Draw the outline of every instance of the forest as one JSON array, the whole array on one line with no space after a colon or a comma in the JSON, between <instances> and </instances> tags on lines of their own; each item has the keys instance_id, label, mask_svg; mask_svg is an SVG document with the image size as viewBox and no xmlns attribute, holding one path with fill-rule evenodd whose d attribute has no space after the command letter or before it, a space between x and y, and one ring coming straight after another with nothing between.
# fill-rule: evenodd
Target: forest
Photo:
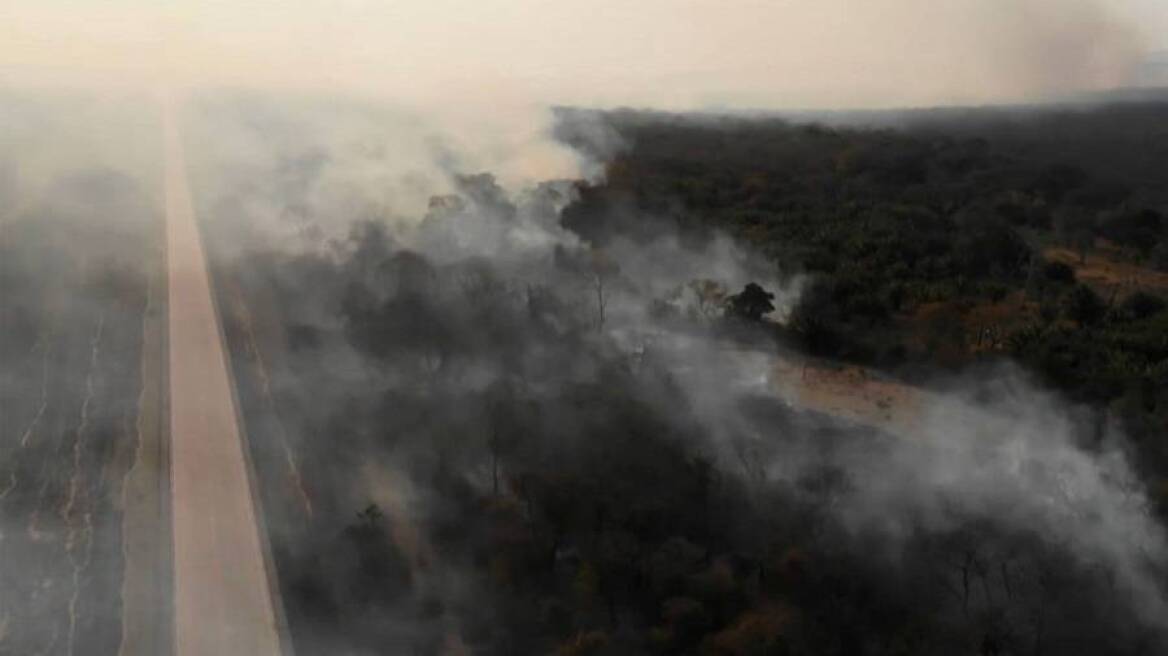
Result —
<instances>
[{"instance_id":1,"label":"forest","mask_svg":"<svg viewBox=\"0 0 1168 656\"><path fill-rule=\"evenodd\" d=\"M1168 646L1168 544L1163 529L1168 496L1168 313L1165 309L1166 220L1168 105L1122 105L930 112L816 120L560 110L556 136L605 166L594 180L552 181L516 195L488 174L463 175L412 224L363 219L325 247L297 250L240 244L232 224L254 211L256 189L199 187L219 299L291 635L300 653L648 654L1155 654ZM911 429L856 420L776 391L809 369L858 367L888 384L921 391ZM270 196L302 233L322 155L285 143L273 156Z\"/></svg>"},{"instance_id":2,"label":"forest","mask_svg":"<svg viewBox=\"0 0 1168 656\"><path fill-rule=\"evenodd\" d=\"M1168 467L1168 313L1164 313L1168 285L1168 103L1136 102L1011 109L943 109L821 117L820 123L802 124L776 119L710 118L617 111L602 118L613 131L606 142L630 144L609 162L603 184L582 186L580 200L564 212L565 225L600 243L614 234L634 235L651 227L625 218L640 211L692 234L723 229L762 251L786 270L812 273L814 281L776 338L815 355L872 365L912 380L1005 357L1017 362L1073 400L1109 408L1141 448L1139 460L1162 486ZM588 149L589 121L563 121L562 138Z\"/></svg>"}]
</instances>

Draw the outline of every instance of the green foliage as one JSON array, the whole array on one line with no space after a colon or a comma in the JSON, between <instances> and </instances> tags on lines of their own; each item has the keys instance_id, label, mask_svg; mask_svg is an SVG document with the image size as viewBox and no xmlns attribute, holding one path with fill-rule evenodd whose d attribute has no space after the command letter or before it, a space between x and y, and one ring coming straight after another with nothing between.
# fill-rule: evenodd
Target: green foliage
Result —
<instances>
[{"instance_id":1,"label":"green foliage","mask_svg":"<svg viewBox=\"0 0 1168 656\"><path fill-rule=\"evenodd\" d=\"M1084 258L1100 239L1109 240L1136 262L1168 272L1168 130L1168 111L1163 104L1130 104L1071 112L1051 110L1020 116L1009 112L923 113L898 117L896 130L803 127L776 120L694 120L676 116L618 112L604 117L632 145L611 163L605 183L580 187L581 199L564 213L565 226L598 243L617 235L635 236L664 222L685 232L718 229L733 233L773 259L783 270L813 274L781 334L794 346L813 354L883 366L954 366L1003 351L1074 398L1098 404L1114 403L1149 385L1165 387L1167 329L1163 299L1147 292L1132 294L1113 308L1089 287L1079 283L1072 263L1042 260L1037 248L1061 243ZM1140 444L1145 462L1168 461L1167 424L1168 400L1141 392L1144 403L1115 405L1128 429L1150 437ZM971 333L986 326L965 316L966 310L1008 304L998 315L1003 333L985 353Z\"/></svg>"}]
</instances>

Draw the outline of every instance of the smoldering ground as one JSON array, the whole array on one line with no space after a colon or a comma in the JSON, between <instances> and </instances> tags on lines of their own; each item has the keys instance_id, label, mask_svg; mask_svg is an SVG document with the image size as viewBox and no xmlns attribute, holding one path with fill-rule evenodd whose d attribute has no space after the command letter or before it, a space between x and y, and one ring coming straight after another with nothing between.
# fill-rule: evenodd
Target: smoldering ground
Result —
<instances>
[{"instance_id":1,"label":"smoldering ground","mask_svg":"<svg viewBox=\"0 0 1168 656\"><path fill-rule=\"evenodd\" d=\"M753 321L726 315L724 300L754 280L775 294L776 317L797 300L801 284L779 275L774 264L721 235L694 235L622 207L615 219L652 226L598 248L563 226L560 218L576 199L573 185L558 181L507 191L488 174L461 174L448 156L425 213L379 212L364 202L383 193L366 169L346 175L346 158L297 134L270 132L248 158L273 178L204 175L195 190L204 213L219 297L296 647L310 653L444 652L529 653L591 648L607 653L734 648L753 639L799 653L878 651L1015 653L1155 651L1164 642L1166 538L1126 457L1123 437L1091 410L1071 406L1008 367L970 374L924 396L913 431L897 435L790 405L775 393L775 362L798 357L777 348ZM213 144L193 145L190 156L206 171L225 170ZM342 196L315 193L339 180L352 184ZM209 125L247 115L195 114Z\"/></svg>"}]
</instances>

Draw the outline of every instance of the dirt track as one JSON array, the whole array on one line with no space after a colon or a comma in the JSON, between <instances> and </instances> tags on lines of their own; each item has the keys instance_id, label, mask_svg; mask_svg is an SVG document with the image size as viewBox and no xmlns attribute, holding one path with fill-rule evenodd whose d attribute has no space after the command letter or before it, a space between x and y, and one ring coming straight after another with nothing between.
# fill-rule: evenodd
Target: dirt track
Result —
<instances>
[{"instance_id":1,"label":"dirt track","mask_svg":"<svg viewBox=\"0 0 1168 656\"><path fill-rule=\"evenodd\" d=\"M257 655L281 653L277 616L266 565L265 544L260 532L220 334L202 246L191 203L182 145L172 111L168 106L165 120L167 237L169 280L169 348L172 503L174 554L174 638L176 654Z\"/></svg>"}]
</instances>

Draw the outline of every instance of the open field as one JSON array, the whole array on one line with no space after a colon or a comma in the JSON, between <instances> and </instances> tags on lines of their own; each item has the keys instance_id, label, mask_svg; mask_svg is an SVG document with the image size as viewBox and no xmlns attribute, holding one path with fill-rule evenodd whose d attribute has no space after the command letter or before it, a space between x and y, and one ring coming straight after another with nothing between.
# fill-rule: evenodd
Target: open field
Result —
<instances>
[{"instance_id":1,"label":"open field","mask_svg":"<svg viewBox=\"0 0 1168 656\"><path fill-rule=\"evenodd\" d=\"M0 323L0 654L91 654L156 653L168 643L165 596L166 510L162 502L166 468L158 456L165 446L161 333L166 292L161 287L161 226L155 178L146 164L158 142L146 119L144 134L123 140L119 154L97 148L56 170L38 170L34 154L70 143L85 153L85 130L96 126L112 134L127 130L124 116L88 115L84 99L65 106L32 100L8 104L12 138L26 139L24 177L6 188L14 197L0 196L0 292L4 308ZM78 114L92 119L84 128L71 123Z\"/></svg>"}]
</instances>

